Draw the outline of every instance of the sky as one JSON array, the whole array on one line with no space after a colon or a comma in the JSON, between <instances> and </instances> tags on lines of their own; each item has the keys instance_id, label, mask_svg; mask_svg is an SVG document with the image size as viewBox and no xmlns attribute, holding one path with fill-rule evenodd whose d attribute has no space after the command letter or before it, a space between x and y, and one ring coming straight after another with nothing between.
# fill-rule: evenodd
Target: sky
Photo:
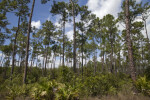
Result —
<instances>
[{"instance_id":1,"label":"sky","mask_svg":"<svg viewBox=\"0 0 150 100\"><path fill-rule=\"evenodd\" d=\"M85 5L87 5L89 10L93 13L96 14L97 17L102 18L107 14L112 14L116 19L118 15L118 14L121 10L121 5L123 0L79 0L78 3L80 6ZM42 27L42 23L43 23L47 20L48 20L52 21L55 25L59 25L58 22L60 18L60 16L52 16L52 14L50 12L51 7L53 3L52 0L49 2L45 4L41 4L40 0L35 0L35 6L33 14L32 22L32 26L34 26L39 29ZM73 27L72 23L66 23L66 34L69 38L69 40L72 40L73 38ZM17 26L17 17L12 14L13 13L9 13L7 14L8 20L11 24L10 23L9 27L16 26ZM150 20L150 16L147 21L147 25L148 33L149 33L150 33ZM80 16L77 16L76 21L80 21ZM62 1L69 2L69 0L55 0L58 1ZM122 30L123 28L123 26L119 25L119 29ZM138 3L140 3L142 0L138 0L135 1ZM32 1L29 5L30 9L32 5ZM149 1L150 3L150 0L143 0L144 1L144 2ZM9 41L6 41L6 45L7 44ZM56 67L57 66L59 62L55 62L57 63ZM142 31L143 33L145 32L143 31ZM99 57L98 60L100 59ZM149 35L150 38L150 34Z\"/></svg>"},{"instance_id":2,"label":"sky","mask_svg":"<svg viewBox=\"0 0 150 100\"><path fill-rule=\"evenodd\" d=\"M111 14L116 17L118 16L118 14L121 10L121 5L123 0L79 0L78 3L80 6L85 5L87 5L89 10L93 11L91 12L97 15L95 16L102 18L107 14ZM60 16L59 15L55 16L52 16L52 14L50 12L51 7L53 3L52 0L49 2L45 4L41 4L40 0L36 0L35 3L35 5L33 15L32 22L32 26L34 26L39 29L42 27L42 23L43 23L47 20L48 20L52 21L55 25L59 25L58 22L60 18ZM7 14L8 20L11 24L10 23L9 27L17 26L17 17L13 15L15 14L9 13ZM69 38L70 36L70 40L73 39L72 34L73 30L72 23L67 23L66 26L66 34ZM76 21L78 21L80 20L80 16L77 16ZM58 1L62 1L69 2L69 0L55 0ZM148 22L148 26L150 26L150 19L149 17L147 24ZM137 3L141 2L142 0L136 0ZM32 5L32 1L29 5L30 9ZM122 29L124 28L120 26L120 29ZM144 1L150 1L150 0L143 0ZM150 31L150 27L149 30L147 31Z\"/></svg>"}]
</instances>

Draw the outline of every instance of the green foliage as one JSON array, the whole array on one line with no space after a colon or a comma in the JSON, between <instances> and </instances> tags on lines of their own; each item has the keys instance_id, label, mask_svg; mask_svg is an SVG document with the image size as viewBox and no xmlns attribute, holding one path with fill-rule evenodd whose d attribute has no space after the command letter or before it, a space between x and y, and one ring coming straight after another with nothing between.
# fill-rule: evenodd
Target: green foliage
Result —
<instances>
[{"instance_id":1,"label":"green foliage","mask_svg":"<svg viewBox=\"0 0 150 100\"><path fill-rule=\"evenodd\" d=\"M46 81L46 79L44 79L44 80L39 83L40 84L35 84L31 91L31 96L36 100L46 100L44 99L49 100L74 100L78 98L79 97L78 95L78 91L70 86L66 86L66 85L61 83L57 83L57 82L53 80L54 81Z\"/></svg>"},{"instance_id":2,"label":"green foliage","mask_svg":"<svg viewBox=\"0 0 150 100\"><path fill-rule=\"evenodd\" d=\"M150 66L146 68L145 73L147 79L150 80Z\"/></svg>"},{"instance_id":3,"label":"green foliage","mask_svg":"<svg viewBox=\"0 0 150 100\"><path fill-rule=\"evenodd\" d=\"M109 74L99 74L99 75L87 77L84 77L83 81L81 78L76 78L75 82L76 80L75 86L78 90L79 88L79 93L81 97L84 96L82 97L89 96L96 96L111 95L115 95L124 88L122 87L129 82L130 83L131 81L124 75L123 74L121 78L120 75L122 74L118 75L120 74L117 75Z\"/></svg>"},{"instance_id":4,"label":"green foliage","mask_svg":"<svg viewBox=\"0 0 150 100\"><path fill-rule=\"evenodd\" d=\"M7 96L5 97L10 100L15 100L15 98L23 96L23 98L27 97L29 95L30 87L31 89L32 85L25 85L21 86L14 84L13 84L10 86L5 87L7 88L9 92Z\"/></svg>"},{"instance_id":5,"label":"green foliage","mask_svg":"<svg viewBox=\"0 0 150 100\"><path fill-rule=\"evenodd\" d=\"M150 81L147 80L146 76L142 77L139 77L136 82L136 85L137 89L145 95L146 95L150 96Z\"/></svg>"},{"instance_id":6,"label":"green foliage","mask_svg":"<svg viewBox=\"0 0 150 100\"><path fill-rule=\"evenodd\" d=\"M73 77L73 72L66 66L60 66L58 70L59 70L59 78L60 82L67 82L68 83L72 81Z\"/></svg>"},{"instance_id":7,"label":"green foliage","mask_svg":"<svg viewBox=\"0 0 150 100\"><path fill-rule=\"evenodd\" d=\"M5 94L6 96L4 97L10 100L14 100L18 97L22 96L24 98L28 96L29 94L30 89L32 86L32 84L28 85L22 85L22 76L21 75L17 75L17 76L13 78L13 80L8 79L6 80L5 81L1 86L1 91L0 92L3 93L3 92L7 94Z\"/></svg>"},{"instance_id":8,"label":"green foliage","mask_svg":"<svg viewBox=\"0 0 150 100\"><path fill-rule=\"evenodd\" d=\"M34 83L38 81L41 76L41 72L42 73L40 69L38 68L30 68L30 72L28 76L27 77L28 83Z\"/></svg>"}]
</instances>

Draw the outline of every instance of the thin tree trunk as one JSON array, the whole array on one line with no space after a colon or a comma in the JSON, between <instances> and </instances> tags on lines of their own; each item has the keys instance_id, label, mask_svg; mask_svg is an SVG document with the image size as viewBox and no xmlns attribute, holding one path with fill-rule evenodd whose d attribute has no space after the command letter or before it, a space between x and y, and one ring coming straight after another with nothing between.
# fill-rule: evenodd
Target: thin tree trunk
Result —
<instances>
[{"instance_id":1,"label":"thin tree trunk","mask_svg":"<svg viewBox=\"0 0 150 100\"><path fill-rule=\"evenodd\" d=\"M30 65L31 69L33 65L33 58L31 61L31 67Z\"/></svg>"},{"instance_id":2,"label":"thin tree trunk","mask_svg":"<svg viewBox=\"0 0 150 100\"><path fill-rule=\"evenodd\" d=\"M148 34L147 29L146 20L143 18L145 30L146 35L148 42L149 46L150 46ZM149 47L149 49L150 49L150 48Z\"/></svg>"},{"instance_id":3,"label":"thin tree trunk","mask_svg":"<svg viewBox=\"0 0 150 100\"><path fill-rule=\"evenodd\" d=\"M143 57L144 59L143 55L144 57L143 50L143 44L141 40L142 52L142 71L143 69L142 73L144 73L144 64L143 59L144 61Z\"/></svg>"},{"instance_id":4,"label":"thin tree trunk","mask_svg":"<svg viewBox=\"0 0 150 100\"><path fill-rule=\"evenodd\" d=\"M64 62L64 58L65 46L65 22L64 20L63 27L63 61L62 66L65 66Z\"/></svg>"},{"instance_id":5,"label":"thin tree trunk","mask_svg":"<svg viewBox=\"0 0 150 100\"><path fill-rule=\"evenodd\" d=\"M61 53L60 55L60 66L61 64Z\"/></svg>"},{"instance_id":6,"label":"thin tree trunk","mask_svg":"<svg viewBox=\"0 0 150 100\"><path fill-rule=\"evenodd\" d=\"M136 80L136 76L134 63L133 56L132 45L130 35L130 21L129 8L129 0L125 0L125 12L126 20L125 18L126 26L126 37L127 41L128 53L129 62L130 70L131 77L134 82Z\"/></svg>"},{"instance_id":7,"label":"thin tree trunk","mask_svg":"<svg viewBox=\"0 0 150 100\"><path fill-rule=\"evenodd\" d=\"M83 31L82 33L82 47L81 45L82 49L82 71L81 69L82 77L82 81L83 79Z\"/></svg>"},{"instance_id":8,"label":"thin tree trunk","mask_svg":"<svg viewBox=\"0 0 150 100\"><path fill-rule=\"evenodd\" d=\"M0 67L2 67L3 57L3 51L2 54L0 62Z\"/></svg>"},{"instance_id":9,"label":"thin tree trunk","mask_svg":"<svg viewBox=\"0 0 150 100\"><path fill-rule=\"evenodd\" d=\"M121 63L120 52L120 48L119 50L119 58L118 56L119 62L118 61L119 65L119 70L120 72L122 68Z\"/></svg>"},{"instance_id":10,"label":"thin tree trunk","mask_svg":"<svg viewBox=\"0 0 150 100\"><path fill-rule=\"evenodd\" d=\"M74 2L71 0L70 0L72 5L72 10L73 20L73 24L74 28L73 26L74 31L73 38L73 70L76 74L76 31L75 18L75 11Z\"/></svg>"},{"instance_id":11,"label":"thin tree trunk","mask_svg":"<svg viewBox=\"0 0 150 100\"><path fill-rule=\"evenodd\" d=\"M43 77L44 75L44 55L43 57L43 61L42 72Z\"/></svg>"},{"instance_id":12,"label":"thin tree trunk","mask_svg":"<svg viewBox=\"0 0 150 100\"><path fill-rule=\"evenodd\" d=\"M86 53L85 56L85 68L87 66L87 62Z\"/></svg>"},{"instance_id":13,"label":"thin tree trunk","mask_svg":"<svg viewBox=\"0 0 150 100\"><path fill-rule=\"evenodd\" d=\"M46 51L45 56L45 65L44 69L45 75L46 77L46 69L47 65L46 67L47 63L47 53L48 51L46 45L45 46Z\"/></svg>"},{"instance_id":14,"label":"thin tree trunk","mask_svg":"<svg viewBox=\"0 0 150 100\"><path fill-rule=\"evenodd\" d=\"M94 52L94 75L96 75L96 49Z\"/></svg>"},{"instance_id":15,"label":"thin tree trunk","mask_svg":"<svg viewBox=\"0 0 150 100\"><path fill-rule=\"evenodd\" d=\"M146 20L143 18L144 21L144 27L145 27L146 38L147 37L148 48L149 50L148 50L150 54L150 41L148 36L148 32L147 32L147 25L146 25ZM150 60L148 60L148 64L150 64ZM149 65L148 65L149 66Z\"/></svg>"},{"instance_id":16,"label":"thin tree trunk","mask_svg":"<svg viewBox=\"0 0 150 100\"><path fill-rule=\"evenodd\" d=\"M53 61L54 63L53 67L54 65L54 69L55 69L55 65L56 55L54 51Z\"/></svg>"},{"instance_id":17,"label":"thin tree trunk","mask_svg":"<svg viewBox=\"0 0 150 100\"><path fill-rule=\"evenodd\" d=\"M36 64L36 68L37 70L38 60L38 52L37 54L37 58L36 62L37 60Z\"/></svg>"},{"instance_id":18,"label":"thin tree trunk","mask_svg":"<svg viewBox=\"0 0 150 100\"><path fill-rule=\"evenodd\" d=\"M20 17L19 15L18 21L18 25L17 30L15 36L15 38L13 48L12 63L11 74L11 79L12 81L12 77L14 70L15 57L16 53L16 44L19 28L20 30Z\"/></svg>"},{"instance_id":19,"label":"thin tree trunk","mask_svg":"<svg viewBox=\"0 0 150 100\"><path fill-rule=\"evenodd\" d=\"M113 58L114 60L113 55L113 51L114 53L113 48L113 37L111 32L110 36L111 40L111 53L110 58L111 62L111 66L110 70L111 68L111 73L114 73L114 65L113 62L114 64Z\"/></svg>"},{"instance_id":20,"label":"thin tree trunk","mask_svg":"<svg viewBox=\"0 0 150 100\"><path fill-rule=\"evenodd\" d=\"M29 43L30 39L31 26L31 22L34 8L35 0L33 0L32 7L32 9L30 15L28 26L27 40L26 51L26 60L25 65L24 74L23 83L26 84L27 71L28 63L29 49L30 41Z\"/></svg>"},{"instance_id":21,"label":"thin tree trunk","mask_svg":"<svg viewBox=\"0 0 150 100\"><path fill-rule=\"evenodd\" d=\"M104 72L104 47L102 53L103 53L102 56L102 60L101 58L102 62L102 70L100 71Z\"/></svg>"}]
</instances>

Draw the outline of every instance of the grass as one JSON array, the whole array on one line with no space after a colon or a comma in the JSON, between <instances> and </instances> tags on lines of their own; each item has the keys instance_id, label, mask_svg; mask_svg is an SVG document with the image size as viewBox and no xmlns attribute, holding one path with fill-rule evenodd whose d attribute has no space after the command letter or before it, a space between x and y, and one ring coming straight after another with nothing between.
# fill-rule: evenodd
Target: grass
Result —
<instances>
[{"instance_id":1,"label":"grass","mask_svg":"<svg viewBox=\"0 0 150 100\"><path fill-rule=\"evenodd\" d=\"M150 98L142 95L141 94L137 95L131 95L133 94L127 95L119 94L116 96L105 96L101 98L97 97L90 97L82 99L84 100L150 100Z\"/></svg>"}]
</instances>

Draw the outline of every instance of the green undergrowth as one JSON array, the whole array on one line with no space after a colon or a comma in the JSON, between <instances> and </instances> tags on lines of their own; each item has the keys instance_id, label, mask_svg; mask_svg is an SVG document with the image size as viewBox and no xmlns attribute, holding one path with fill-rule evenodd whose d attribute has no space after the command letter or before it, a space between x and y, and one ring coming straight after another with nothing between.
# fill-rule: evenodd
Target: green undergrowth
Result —
<instances>
[{"instance_id":1,"label":"green undergrowth","mask_svg":"<svg viewBox=\"0 0 150 100\"><path fill-rule=\"evenodd\" d=\"M129 93L134 95L134 91L133 86L134 88L135 86L138 91L138 93L141 93L146 96L150 96L150 82L146 76L142 77L139 77L135 83L133 83L130 77L130 76L120 73L115 74L107 73L99 73L87 75L80 76L82 75L78 73L76 74L73 73L72 69L69 68L65 66L64 66L54 70L47 70L47 75L45 76L41 74L42 70L34 68L33 67L27 78L27 84L23 84L22 81L23 76L21 73L17 73L13 76L13 80L11 82L10 78L3 80L3 77L0 77L1 84L0 85L0 97L5 99L8 100L18 100L16 99L21 98L25 99L28 98L28 100L78 100L90 97L95 98L93 97L103 98L109 96L126 95Z\"/></svg>"}]
</instances>

